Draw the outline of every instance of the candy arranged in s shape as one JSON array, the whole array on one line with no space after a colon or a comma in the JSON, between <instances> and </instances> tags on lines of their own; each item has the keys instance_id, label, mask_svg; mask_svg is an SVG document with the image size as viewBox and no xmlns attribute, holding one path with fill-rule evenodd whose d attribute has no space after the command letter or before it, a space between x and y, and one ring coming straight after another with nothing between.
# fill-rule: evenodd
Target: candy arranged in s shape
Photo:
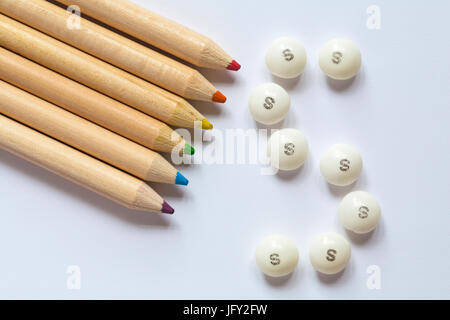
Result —
<instances>
[{"instance_id":1,"label":"candy arranged in s shape","mask_svg":"<svg viewBox=\"0 0 450 320\"><path fill-rule=\"evenodd\" d=\"M358 234L367 233L375 229L380 219L381 211L377 200L367 192L361 191L356 191L348 194L344 197L339 206L339 218L345 228Z\"/></svg>"},{"instance_id":2,"label":"candy arranged in s shape","mask_svg":"<svg viewBox=\"0 0 450 320\"><path fill-rule=\"evenodd\" d=\"M344 237L337 233L333 232L321 233L312 239L309 250L309 255L312 266L318 271L325 274L336 274L343 270L348 264L351 254L351 248L349 242Z\"/></svg>"},{"instance_id":3,"label":"candy arranged in s shape","mask_svg":"<svg viewBox=\"0 0 450 320\"><path fill-rule=\"evenodd\" d=\"M267 150L267 154L270 160L270 164L274 167L281 170L294 170L302 166L308 157L309 147L305 136L297 129L288 128L277 131L273 133L268 142Z\"/></svg>"},{"instance_id":4,"label":"candy arranged in s shape","mask_svg":"<svg viewBox=\"0 0 450 320\"><path fill-rule=\"evenodd\" d=\"M290 98L287 92L280 86L274 83L264 83L255 88L250 95L249 106L250 111L253 117L258 122L267 125L271 125L283 120L290 108Z\"/></svg>"},{"instance_id":5,"label":"candy arranged in s shape","mask_svg":"<svg viewBox=\"0 0 450 320\"><path fill-rule=\"evenodd\" d=\"M284 276L294 271L298 263L299 255L298 250L294 242L285 236L283 235L272 235L265 238L258 246L256 250L256 262L259 267L267 276L278 277Z\"/></svg>"},{"instance_id":6,"label":"candy arranged in s shape","mask_svg":"<svg viewBox=\"0 0 450 320\"><path fill-rule=\"evenodd\" d=\"M335 144L324 153L320 161L320 171L329 184L340 186L346 186L351 184L358 179L362 170L362 159L358 150L354 146L343 144Z\"/></svg>"},{"instance_id":7,"label":"candy arranged in s shape","mask_svg":"<svg viewBox=\"0 0 450 320\"><path fill-rule=\"evenodd\" d=\"M294 38L288 37L282 37L275 40L269 47L266 54L266 64L271 73L277 77L289 79L298 77L305 69L307 59L305 47L299 41Z\"/></svg>"},{"instance_id":8,"label":"candy arranged in s shape","mask_svg":"<svg viewBox=\"0 0 450 320\"><path fill-rule=\"evenodd\" d=\"M328 41L320 50L319 55L319 64L322 71L331 78L339 80L344 80L352 78L359 72L361 65L361 53L357 45L353 41L340 38L339 38Z\"/></svg>"}]
</instances>

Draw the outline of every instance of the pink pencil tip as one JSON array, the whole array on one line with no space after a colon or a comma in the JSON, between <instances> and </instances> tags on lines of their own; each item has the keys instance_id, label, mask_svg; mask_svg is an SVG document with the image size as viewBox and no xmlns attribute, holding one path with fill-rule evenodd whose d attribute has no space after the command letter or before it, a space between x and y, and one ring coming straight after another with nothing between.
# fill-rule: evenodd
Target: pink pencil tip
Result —
<instances>
[{"instance_id":1,"label":"pink pencil tip","mask_svg":"<svg viewBox=\"0 0 450 320\"><path fill-rule=\"evenodd\" d=\"M162 205L161 213L162 211L162 213L173 214L174 212L174 210L165 200Z\"/></svg>"},{"instance_id":2,"label":"pink pencil tip","mask_svg":"<svg viewBox=\"0 0 450 320\"><path fill-rule=\"evenodd\" d=\"M227 68L228 70L237 71L241 68L241 65L235 60L233 60L228 66Z\"/></svg>"}]
</instances>

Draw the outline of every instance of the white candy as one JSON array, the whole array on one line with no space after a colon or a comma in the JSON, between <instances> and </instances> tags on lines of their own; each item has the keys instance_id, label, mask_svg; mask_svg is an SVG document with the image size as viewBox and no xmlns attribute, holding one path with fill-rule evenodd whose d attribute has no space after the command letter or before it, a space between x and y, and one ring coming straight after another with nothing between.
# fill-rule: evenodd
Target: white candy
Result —
<instances>
[{"instance_id":1,"label":"white candy","mask_svg":"<svg viewBox=\"0 0 450 320\"><path fill-rule=\"evenodd\" d=\"M266 64L272 74L281 78L289 79L298 77L305 69L307 58L305 49L301 42L291 37L282 37L275 40L268 49L266 55Z\"/></svg>"},{"instance_id":2,"label":"white candy","mask_svg":"<svg viewBox=\"0 0 450 320\"><path fill-rule=\"evenodd\" d=\"M326 151L322 156L320 163L320 170L325 179L331 184L339 186L346 186L351 184L359 178L362 168L362 160L359 151L353 146L342 144L336 144Z\"/></svg>"},{"instance_id":3,"label":"white candy","mask_svg":"<svg viewBox=\"0 0 450 320\"><path fill-rule=\"evenodd\" d=\"M350 193L344 197L339 206L339 218L345 228L359 234L363 233L367 233L373 230L378 224L380 217L380 208L376 199L367 192L360 191L356 191Z\"/></svg>"},{"instance_id":4,"label":"white candy","mask_svg":"<svg viewBox=\"0 0 450 320\"><path fill-rule=\"evenodd\" d=\"M338 234L333 232L329 232L320 234L313 239L310 245L309 254L312 266L318 271L325 274L336 274L343 270L348 264L351 254L351 248L349 243L345 238Z\"/></svg>"},{"instance_id":5,"label":"white candy","mask_svg":"<svg viewBox=\"0 0 450 320\"><path fill-rule=\"evenodd\" d=\"M345 80L354 77L359 71L361 64L361 53L357 45L352 40L343 39L337 38L339 39L334 39L326 43L321 49L319 53L319 65L323 72L331 78L339 80Z\"/></svg>"},{"instance_id":6,"label":"white candy","mask_svg":"<svg viewBox=\"0 0 450 320\"><path fill-rule=\"evenodd\" d=\"M307 158L309 150L308 144L305 136L297 129L283 129L273 133L268 142L267 150L267 154L273 167L283 170L294 170L303 165Z\"/></svg>"},{"instance_id":7,"label":"white candy","mask_svg":"<svg viewBox=\"0 0 450 320\"><path fill-rule=\"evenodd\" d=\"M282 235L271 235L264 239L258 246L256 250L256 262L259 267L267 276L278 277L284 276L294 271L298 263L299 256L297 248L294 242Z\"/></svg>"},{"instance_id":8,"label":"white candy","mask_svg":"<svg viewBox=\"0 0 450 320\"><path fill-rule=\"evenodd\" d=\"M266 125L271 125L283 120L290 108L290 98L287 92L280 86L274 83L266 83L260 85L254 89L250 96L249 103L250 112L256 121Z\"/></svg>"}]
</instances>

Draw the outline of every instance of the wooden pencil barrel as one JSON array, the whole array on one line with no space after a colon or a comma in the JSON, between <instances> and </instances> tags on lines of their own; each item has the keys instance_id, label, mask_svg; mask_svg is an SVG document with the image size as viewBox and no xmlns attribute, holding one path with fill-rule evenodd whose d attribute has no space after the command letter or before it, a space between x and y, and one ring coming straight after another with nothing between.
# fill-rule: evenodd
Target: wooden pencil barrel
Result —
<instances>
[{"instance_id":1,"label":"wooden pencil barrel","mask_svg":"<svg viewBox=\"0 0 450 320\"><path fill-rule=\"evenodd\" d=\"M202 67L217 69L223 69L228 67L232 61L232 58L212 40L186 27L143 8L126 0L58 0L65 5L76 5L80 7L82 13L86 14L113 27L189 62Z\"/></svg>"},{"instance_id":2,"label":"wooden pencil barrel","mask_svg":"<svg viewBox=\"0 0 450 320\"><path fill-rule=\"evenodd\" d=\"M164 123L108 97L37 64L5 49L0 47L0 79L33 94L95 123L120 135L151 149L164 152L183 151L186 143L182 137Z\"/></svg>"},{"instance_id":3,"label":"wooden pencil barrel","mask_svg":"<svg viewBox=\"0 0 450 320\"><path fill-rule=\"evenodd\" d=\"M70 147L48 137L4 116L0 115L0 148L10 152L57 174L129 208L146 211L161 212L164 201L156 192L143 182L125 173Z\"/></svg>"},{"instance_id":4,"label":"wooden pencil barrel","mask_svg":"<svg viewBox=\"0 0 450 320\"><path fill-rule=\"evenodd\" d=\"M85 19L81 18L77 26L67 26L72 14L44 0L1 0L0 5L0 12L10 17L36 29L120 68L130 72L163 88L189 99L211 101L211 96L218 90L196 70L158 53L122 36ZM210 92L210 97L201 93ZM204 88L198 90L197 85Z\"/></svg>"},{"instance_id":5,"label":"wooden pencil barrel","mask_svg":"<svg viewBox=\"0 0 450 320\"><path fill-rule=\"evenodd\" d=\"M202 122L204 117L183 99L130 74L78 50L1 14L0 15L0 45L85 85L93 89L101 92L149 115L175 126L194 127L196 121Z\"/></svg>"},{"instance_id":6,"label":"wooden pencil barrel","mask_svg":"<svg viewBox=\"0 0 450 320\"><path fill-rule=\"evenodd\" d=\"M159 154L88 121L32 95L5 82L0 80L0 113L35 129L76 148L144 180L174 184L178 171Z\"/></svg>"}]
</instances>

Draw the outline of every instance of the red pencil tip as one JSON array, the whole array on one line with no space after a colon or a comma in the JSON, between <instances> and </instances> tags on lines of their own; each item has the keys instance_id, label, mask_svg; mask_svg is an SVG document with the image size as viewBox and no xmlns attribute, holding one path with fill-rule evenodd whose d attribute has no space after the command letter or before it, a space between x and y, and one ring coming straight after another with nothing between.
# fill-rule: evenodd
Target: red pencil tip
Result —
<instances>
[{"instance_id":1,"label":"red pencil tip","mask_svg":"<svg viewBox=\"0 0 450 320\"><path fill-rule=\"evenodd\" d=\"M227 68L228 70L237 71L241 68L241 65L235 60L233 60L228 66Z\"/></svg>"},{"instance_id":2,"label":"red pencil tip","mask_svg":"<svg viewBox=\"0 0 450 320\"><path fill-rule=\"evenodd\" d=\"M218 91L213 95L212 100L212 101L222 103L226 102L227 98L219 91Z\"/></svg>"},{"instance_id":3,"label":"red pencil tip","mask_svg":"<svg viewBox=\"0 0 450 320\"><path fill-rule=\"evenodd\" d=\"M174 210L165 200L162 205L161 213L162 211L162 213L173 214L174 212Z\"/></svg>"}]
</instances>

